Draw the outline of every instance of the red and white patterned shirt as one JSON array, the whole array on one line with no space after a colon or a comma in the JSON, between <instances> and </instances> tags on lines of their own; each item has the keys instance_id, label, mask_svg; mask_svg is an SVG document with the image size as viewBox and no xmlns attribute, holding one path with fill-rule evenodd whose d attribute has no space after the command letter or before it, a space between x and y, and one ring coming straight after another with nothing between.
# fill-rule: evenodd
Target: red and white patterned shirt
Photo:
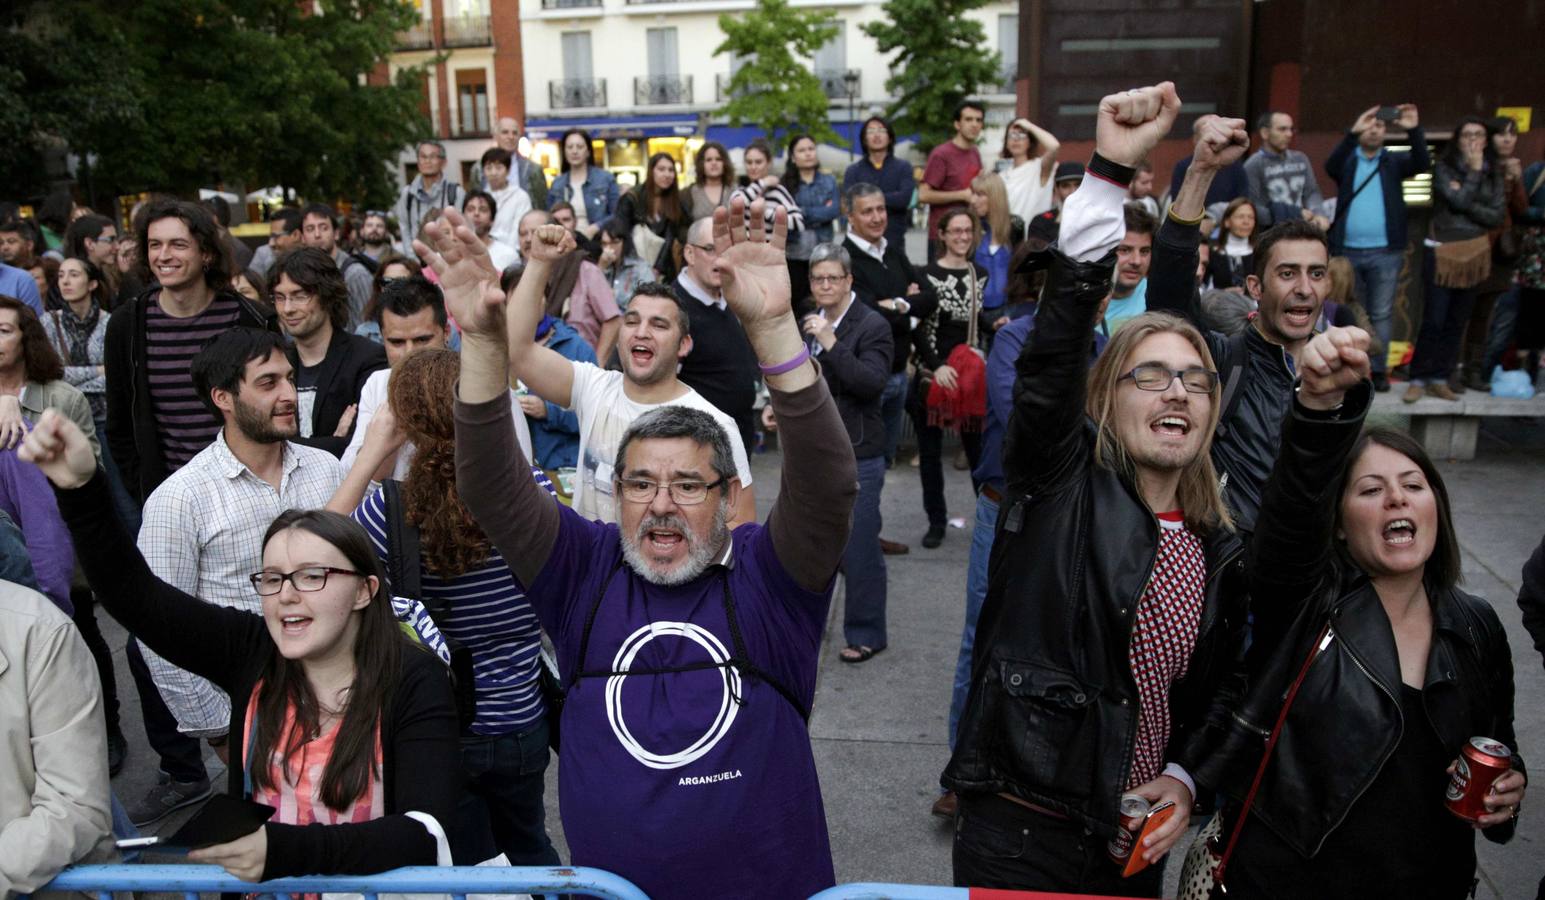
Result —
<instances>
[{"instance_id":1,"label":"red and white patterned shirt","mask_svg":"<svg viewBox=\"0 0 1545 900\"><path fill-rule=\"evenodd\" d=\"M1164 772L1164 756L1171 730L1169 687L1185 675L1196 641L1204 599L1206 565L1202 542L1185 527L1181 511L1159 513L1160 541L1152 572L1138 605L1130 647L1130 664L1138 686L1139 704L1138 731L1128 789L1148 782Z\"/></svg>"}]
</instances>

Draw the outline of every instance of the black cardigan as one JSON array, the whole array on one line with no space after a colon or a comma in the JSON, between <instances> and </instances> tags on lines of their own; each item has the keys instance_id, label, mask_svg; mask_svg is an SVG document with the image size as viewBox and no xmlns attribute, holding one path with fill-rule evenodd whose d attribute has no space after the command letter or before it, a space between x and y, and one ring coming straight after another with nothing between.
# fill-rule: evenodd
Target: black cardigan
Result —
<instances>
[{"instance_id":1,"label":"black cardigan","mask_svg":"<svg viewBox=\"0 0 1545 900\"><path fill-rule=\"evenodd\" d=\"M462 787L456 712L446 668L432 655L411 645L404 648L400 677L380 722L386 815L362 824L296 826L270 822L266 826L268 847L263 879L310 874L369 874L409 865L436 865L437 843L421 823L402 814L413 810L431 815L447 830L452 823ZM101 469L80 489L54 491L91 587L112 616L169 662L209 680L231 697L230 746L243 752L246 709L254 686L275 649L263 617L240 610L213 605L188 595L155 577L117 520ZM243 766L236 759L228 769L228 791L233 796L243 796Z\"/></svg>"},{"instance_id":2,"label":"black cardigan","mask_svg":"<svg viewBox=\"0 0 1545 900\"><path fill-rule=\"evenodd\" d=\"M934 289L922 271L911 265L900 243L887 243L883 262L872 257L848 237L843 245L849 252L852 263L853 289L858 299L885 318L892 330L893 343L892 374L905 371L908 359L907 349L912 345L912 318L921 321L930 316L937 301ZM880 307L879 300L903 298L911 308L905 313ZM909 296L907 290L909 284L918 284L921 293Z\"/></svg>"},{"instance_id":3,"label":"black cardigan","mask_svg":"<svg viewBox=\"0 0 1545 900\"><path fill-rule=\"evenodd\" d=\"M324 450L340 458L352 437L354 426L343 436L335 437L334 432L347 406L358 404L364 385L372 374L388 367L383 346L367 338L334 328L324 359L317 367L316 396L312 412L312 437L294 439L298 443ZM286 354L298 373L300 363L296 349L292 344Z\"/></svg>"}]
</instances>

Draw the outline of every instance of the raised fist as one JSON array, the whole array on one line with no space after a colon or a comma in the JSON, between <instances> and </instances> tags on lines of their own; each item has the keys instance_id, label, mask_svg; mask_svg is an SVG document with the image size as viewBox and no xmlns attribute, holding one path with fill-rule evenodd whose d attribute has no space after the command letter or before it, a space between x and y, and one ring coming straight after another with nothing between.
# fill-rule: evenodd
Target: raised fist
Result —
<instances>
[{"instance_id":1,"label":"raised fist","mask_svg":"<svg viewBox=\"0 0 1545 900\"><path fill-rule=\"evenodd\" d=\"M1249 147L1249 136L1243 119L1225 118L1214 115L1207 115L1198 119L1193 127L1195 145L1192 165L1207 168L1223 168L1233 164L1245 154Z\"/></svg>"},{"instance_id":2,"label":"raised fist","mask_svg":"<svg viewBox=\"0 0 1545 900\"><path fill-rule=\"evenodd\" d=\"M1299 400L1310 409L1328 410L1341 403L1345 392L1371 376L1368 350L1370 343L1369 334L1358 327L1331 328L1311 338L1301 353L1299 364L1300 381Z\"/></svg>"},{"instance_id":3,"label":"raised fist","mask_svg":"<svg viewBox=\"0 0 1545 900\"><path fill-rule=\"evenodd\" d=\"M1155 86L1140 88L1106 96L1099 104L1096 129L1096 151L1106 159L1124 166L1135 167L1169 132L1180 110L1181 103L1173 83L1166 81Z\"/></svg>"},{"instance_id":4,"label":"raised fist","mask_svg":"<svg viewBox=\"0 0 1545 900\"><path fill-rule=\"evenodd\" d=\"M550 262L555 261L575 249L576 245L573 233L563 226L555 224L548 224L538 227L533 236L528 254L529 260Z\"/></svg>"}]
</instances>

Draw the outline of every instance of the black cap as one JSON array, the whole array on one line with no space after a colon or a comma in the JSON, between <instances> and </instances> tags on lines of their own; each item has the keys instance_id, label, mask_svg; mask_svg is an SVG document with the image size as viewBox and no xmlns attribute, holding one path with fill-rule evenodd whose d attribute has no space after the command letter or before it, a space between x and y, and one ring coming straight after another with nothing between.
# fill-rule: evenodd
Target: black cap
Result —
<instances>
[{"instance_id":1,"label":"black cap","mask_svg":"<svg viewBox=\"0 0 1545 900\"><path fill-rule=\"evenodd\" d=\"M1085 166L1081 163L1074 161L1066 161L1058 164L1055 173L1054 182L1060 182L1068 180L1081 180L1085 172Z\"/></svg>"}]
</instances>

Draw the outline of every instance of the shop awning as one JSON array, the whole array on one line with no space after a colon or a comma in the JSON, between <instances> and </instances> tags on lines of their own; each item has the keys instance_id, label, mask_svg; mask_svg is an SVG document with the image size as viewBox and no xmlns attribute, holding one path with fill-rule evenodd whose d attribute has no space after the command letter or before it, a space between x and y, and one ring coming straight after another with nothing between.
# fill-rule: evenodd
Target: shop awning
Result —
<instances>
[{"instance_id":1,"label":"shop awning","mask_svg":"<svg viewBox=\"0 0 1545 900\"><path fill-rule=\"evenodd\" d=\"M557 139L567 130L573 128L585 129L595 139L655 137L686 137L699 133L699 118L689 114L669 114L647 115L626 116L529 119L526 124L526 134L531 140Z\"/></svg>"}]
</instances>

